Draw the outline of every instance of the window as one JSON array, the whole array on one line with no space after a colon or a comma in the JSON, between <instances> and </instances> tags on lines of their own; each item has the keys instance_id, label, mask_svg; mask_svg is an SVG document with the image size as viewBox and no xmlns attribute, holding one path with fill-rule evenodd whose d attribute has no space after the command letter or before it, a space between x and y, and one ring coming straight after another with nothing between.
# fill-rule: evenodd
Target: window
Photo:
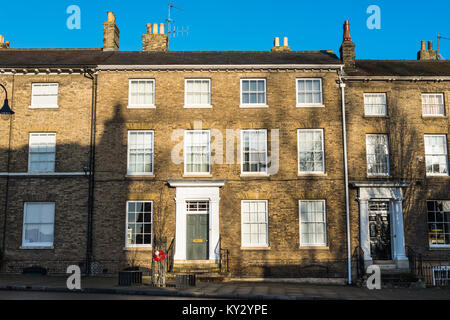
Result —
<instances>
[{"instance_id":1,"label":"window","mask_svg":"<svg viewBox=\"0 0 450 320\"><path fill-rule=\"evenodd\" d=\"M126 224L127 228L126 247L147 247L152 245L152 225L153 203L152 201L129 201L127 204L127 219Z\"/></svg>"},{"instance_id":2,"label":"window","mask_svg":"<svg viewBox=\"0 0 450 320\"><path fill-rule=\"evenodd\" d=\"M137 108L141 107L154 107L155 103L155 84L154 80L142 79L135 79L129 81L129 107L133 107Z\"/></svg>"},{"instance_id":3,"label":"window","mask_svg":"<svg viewBox=\"0 0 450 320\"><path fill-rule=\"evenodd\" d=\"M185 83L185 107L211 107L210 83L210 79L188 79Z\"/></svg>"},{"instance_id":4,"label":"window","mask_svg":"<svg viewBox=\"0 0 450 320\"><path fill-rule=\"evenodd\" d=\"M322 93L322 79L297 79L297 105L300 106L316 105L319 106L323 104Z\"/></svg>"},{"instance_id":5,"label":"window","mask_svg":"<svg viewBox=\"0 0 450 320\"><path fill-rule=\"evenodd\" d=\"M265 200L261 201L248 201L246 200L241 203L242 209L242 247L266 247L269 245L268 240L268 201Z\"/></svg>"},{"instance_id":6,"label":"window","mask_svg":"<svg viewBox=\"0 0 450 320\"><path fill-rule=\"evenodd\" d=\"M22 247L52 247L54 240L54 223L55 203L37 203L27 202L24 206L23 234L22 241Z\"/></svg>"},{"instance_id":7,"label":"window","mask_svg":"<svg viewBox=\"0 0 450 320\"><path fill-rule=\"evenodd\" d=\"M242 130L241 133L242 162L241 167L242 173L267 173L267 130Z\"/></svg>"},{"instance_id":8,"label":"window","mask_svg":"<svg viewBox=\"0 0 450 320\"><path fill-rule=\"evenodd\" d=\"M241 105L266 105L266 79L241 79Z\"/></svg>"},{"instance_id":9,"label":"window","mask_svg":"<svg viewBox=\"0 0 450 320\"><path fill-rule=\"evenodd\" d=\"M426 116L444 116L445 114L444 95L442 94L422 94L422 99L423 115Z\"/></svg>"},{"instance_id":10,"label":"window","mask_svg":"<svg viewBox=\"0 0 450 320\"><path fill-rule=\"evenodd\" d=\"M55 172L55 161L56 139L56 133L30 133L29 150L29 172Z\"/></svg>"},{"instance_id":11,"label":"window","mask_svg":"<svg viewBox=\"0 0 450 320\"><path fill-rule=\"evenodd\" d=\"M298 153L299 173L324 173L325 166L324 159L324 152L323 133L323 129L316 129L306 130L302 129L298 131Z\"/></svg>"},{"instance_id":12,"label":"window","mask_svg":"<svg viewBox=\"0 0 450 320\"><path fill-rule=\"evenodd\" d=\"M32 83L32 95L31 108L58 108L58 83Z\"/></svg>"},{"instance_id":13,"label":"window","mask_svg":"<svg viewBox=\"0 0 450 320\"><path fill-rule=\"evenodd\" d=\"M300 246L327 246L326 225L326 219L325 200L314 200L310 201L303 200L299 201L300 213Z\"/></svg>"},{"instance_id":14,"label":"window","mask_svg":"<svg viewBox=\"0 0 450 320\"><path fill-rule=\"evenodd\" d=\"M426 171L427 175L448 175L447 139L446 135L425 135L425 149L426 167Z\"/></svg>"},{"instance_id":15,"label":"window","mask_svg":"<svg viewBox=\"0 0 450 320\"><path fill-rule=\"evenodd\" d=\"M429 243L430 247L450 247L450 201L436 201L427 201L428 215L428 225Z\"/></svg>"},{"instance_id":16,"label":"window","mask_svg":"<svg viewBox=\"0 0 450 320\"><path fill-rule=\"evenodd\" d=\"M210 132L206 130L190 130L185 132L185 148L184 152L185 156L185 174L210 174Z\"/></svg>"},{"instance_id":17,"label":"window","mask_svg":"<svg viewBox=\"0 0 450 320\"><path fill-rule=\"evenodd\" d=\"M384 93L365 93L364 96L364 103L365 115L368 116L386 116L387 114L387 109L386 94Z\"/></svg>"},{"instance_id":18,"label":"window","mask_svg":"<svg viewBox=\"0 0 450 320\"><path fill-rule=\"evenodd\" d=\"M370 176L384 176L389 175L389 155L388 140L388 136L383 134L367 134L366 137L366 146L367 168L367 174Z\"/></svg>"},{"instance_id":19,"label":"window","mask_svg":"<svg viewBox=\"0 0 450 320\"><path fill-rule=\"evenodd\" d=\"M139 174L153 174L153 159L154 131L128 131L128 175Z\"/></svg>"}]
</instances>

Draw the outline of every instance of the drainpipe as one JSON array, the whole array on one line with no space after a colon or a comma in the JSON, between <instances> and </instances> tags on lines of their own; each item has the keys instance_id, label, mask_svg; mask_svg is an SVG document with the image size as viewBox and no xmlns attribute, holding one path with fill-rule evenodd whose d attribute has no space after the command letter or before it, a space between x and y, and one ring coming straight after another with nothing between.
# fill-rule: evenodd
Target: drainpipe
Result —
<instances>
[{"instance_id":1,"label":"drainpipe","mask_svg":"<svg viewBox=\"0 0 450 320\"><path fill-rule=\"evenodd\" d=\"M341 65L341 70L339 74L339 82L341 90L342 114L342 125L344 161L345 193L346 218L347 238L347 254L348 280L348 284L352 284L351 263L351 245L350 226L349 203L349 192L348 169L347 147L346 128L346 119L345 96L345 90L346 84L342 81L343 68Z\"/></svg>"},{"instance_id":2,"label":"drainpipe","mask_svg":"<svg viewBox=\"0 0 450 320\"><path fill-rule=\"evenodd\" d=\"M93 257L92 247L93 249L92 241L93 243L92 225L94 206L94 200L95 156L95 147L96 143L95 139L96 131L96 117L97 95L97 75L92 73L87 67L85 70L84 76L92 80L92 95L91 118L91 127L90 146L89 173L88 210L87 233L86 262L85 260L86 268L86 274L89 275L91 274L91 265Z\"/></svg>"}]
</instances>

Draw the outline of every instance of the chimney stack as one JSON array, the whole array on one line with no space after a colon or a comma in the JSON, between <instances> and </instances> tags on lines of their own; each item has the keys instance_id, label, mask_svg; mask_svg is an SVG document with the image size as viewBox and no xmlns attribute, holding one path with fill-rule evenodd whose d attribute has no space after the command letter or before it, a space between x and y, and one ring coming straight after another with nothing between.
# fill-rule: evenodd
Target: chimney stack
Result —
<instances>
[{"instance_id":1,"label":"chimney stack","mask_svg":"<svg viewBox=\"0 0 450 320\"><path fill-rule=\"evenodd\" d=\"M421 61L428 60L438 60L437 54L437 50L433 50L433 41L428 41L428 49L426 49L426 41L421 41L421 49L418 53L417 55L417 59Z\"/></svg>"},{"instance_id":2,"label":"chimney stack","mask_svg":"<svg viewBox=\"0 0 450 320\"><path fill-rule=\"evenodd\" d=\"M283 46L280 46L280 39L279 37L275 37L274 41L274 45L272 49L270 50L273 52L287 52L292 51L290 47L288 45L288 38L286 37L283 38Z\"/></svg>"},{"instance_id":3,"label":"chimney stack","mask_svg":"<svg viewBox=\"0 0 450 320\"><path fill-rule=\"evenodd\" d=\"M0 49L9 49L10 45L10 42L9 41L5 41L4 37L1 34L0 37Z\"/></svg>"},{"instance_id":4,"label":"chimney stack","mask_svg":"<svg viewBox=\"0 0 450 320\"><path fill-rule=\"evenodd\" d=\"M103 23L104 32L103 43L103 51L118 51L119 49L119 38L120 32L115 22L116 20L115 16L113 12L108 12L107 15L107 21Z\"/></svg>"},{"instance_id":5,"label":"chimney stack","mask_svg":"<svg viewBox=\"0 0 450 320\"><path fill-rule=\"evenodd\" d=\"M159 25L155 23L152 28L152 24L147 24L147 33L142 36L143 46L143 51L148 52L167 52L168 48L168 35L165 34L165 26L163 22ZM158 31L159 28L159 33Z\"/></svg>"},{"instance_id":6,"label":"chimney stack","mask_svg":"<svg viewBox=\"0 0 450 320\"><path fill-rule=\"evenodd\" d=\"M344 30L343 41L340 50L340 54L341 60L344 64L346 68L354 69L356 67L355 44L351 39L350 26L348 19L344 24Z\"/></svg>"}]
</instances>

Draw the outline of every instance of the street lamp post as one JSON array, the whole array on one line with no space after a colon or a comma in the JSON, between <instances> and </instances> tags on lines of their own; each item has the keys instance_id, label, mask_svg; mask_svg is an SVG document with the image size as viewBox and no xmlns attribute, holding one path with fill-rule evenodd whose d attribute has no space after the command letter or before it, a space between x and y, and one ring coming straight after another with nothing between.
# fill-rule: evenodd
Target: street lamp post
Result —
<instances>
[{"instance_id":1,"label":"street lamp post","mask_svg":"<svg viewBox=\"0 0 450 320\"><path fill-rule=\"evenodd\" d=\"M2 256L5 254L6 248L6 237L7 215L8 204L9 186L9 182L10 160L11 134L12 118L14 112L9 105L8 97L8 93L6 87L0 83L0 87L4 90L5 94L5 98L3 106L0 110L0 114L2 118L6 120L10 120L9 129L9 142L8 146L7 165L7 169L5 197L4 216L2 247L0 251L0 260L2 260Z\"/></svg>"}]
</instances>

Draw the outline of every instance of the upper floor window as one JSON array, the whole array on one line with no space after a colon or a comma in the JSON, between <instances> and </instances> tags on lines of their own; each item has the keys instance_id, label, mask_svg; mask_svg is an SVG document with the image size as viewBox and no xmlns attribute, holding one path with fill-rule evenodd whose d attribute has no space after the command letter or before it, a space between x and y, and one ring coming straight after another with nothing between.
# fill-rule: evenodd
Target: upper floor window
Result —
<instances>
[{"instance_id":1,"label":"upper floor window","mask_svg":"<svg viewBox=\"0 0 450 320\"><path fill-rule=\"evenodd\" d=\"M367 174L370 176L382 176L389 175L389 157L388 136L383 134L366 134L366 146L367 168Z\"/></svg>"},{"instance_id":2,"label":"upper floor window","mask_svg":"<svg viewBox=\"0 0 450 320\"><path fill-rule=\"evenodd\" d=\"M423 115L426 116L443 116L445 115L445 111L444 96L443 94L422 94L422 99Z\"/></svg>"},{"instance_id":3,"label":"upper floor window","mask_svg":"<svg viewBox=\"0 0 450 320\"><path fill-rule=\"evenodd\" d=\"M430 247L450 247L450 201L427 201L428 217L428 227L429 243Z\"/></svg>"},{"instance_id":4,"label":"upper floor window","mask_svg":"<svg viewBox=\"0 0 450 320\"><path fill-rule=\"evenodd\" d=\"M59 87L58 83L32 83L32 97L31 104L30 108L58 108L58 87Z\"/></svg>"},{"instance_id":5,"label":"upper floor window","mask_svg":"<svg viewBox=\"0 0 450 320\"><path fill-rule=\"evenodd\" d=\"M210 79L185 79L185 107L211 107L211 83Z\"/></svg>"},{"instance_id":6,"label":"upper floor window","mask_svg":"<svg viewBox=\"0 0 450 320\"><path fill-rule=\"evenodd\" d=\"M323 105L322 79L318 78L319 79L297 79L297 106L301 107L304 106L319 106Z\"/></svg>"},{"instance_id":7,"label":"upper floor window","mask_svg":"<svg viewBox=\"0 0 450 320\"><path fill-rule=\"evenodd\" d=\"M153 149L154 143L154 132L146 130L147 131L128 131L128 175L139 174L153 174L153 157L154 153Z\"/></svg>"},{"instance_id":8,"label":"upper floor window","mask_svg":"<svg viewBox=\"0 0 450 320\"><path fill-rule=\"evenodd\" d=\"M266 79L241 79L241 106L266 106Z\"/></svg>"},{"instance_id":9,"label":"upper floor window","mask_svg":"<svg viewBox=\"0 0 450 320\"><path fill-rule=\"evenodd\" d=\"M268 200L245 200L241 202L242 218L241 216L242 222L241 226L242 230L241 237L242 235L242 247L266 247L269 245L268 228Z\"/></svg>"},{"instance_id":10,"label":"upper floor window","mask_svg":"<svg viewBox=\"0 0 450 320\"><path fill-rule=\"evenodd\" d=\"M22 247L52 247L54 240L54 225L55 203L50 203L26 202L24 206L23 231L22 238Z\"/></svg>"},{"instance_id":11,"label":"upper floor window","mask_svg":"<svg viewBox=\"0 0 450 320\"><path fill-rule=\"evenodd\" d=\"M242 130L241 133L242 162L241 169L243 174L256 174L267 173L267 130Z\"/></svg>"},{"instance_id":12,"label":"upper floor window","mask_svg":"<svg viewBox=\"0 0 450 320\"><path fill-rule=\"evenodd\" d=\"M127 231L126 247L148 247L152 245L152 225L153 203L152 201L129 201L127 204L127 217L126 221Z\"/></svg>"},{"instance_id":13,"label":"upper floor window","mask_svg":"<svg viewBox=\"0 0 450 320\"><path fill-rule=\"evenodd\" d=\"M148 79L133 79L129 81L129 108L136 108L155 107L155 81Z\"/></svg>"},{"instance_id":14,"label":"upper floor window","mask_svg":"<svg viewBox=\"0 0 450 320\"><path fill-rule=\"evenodd\" d=\"M323 138L323 129L299 129L298 132L298 161L299 173L324 173L325 171L324 143Z\"/></svg>"},{"instance_id":15,"label":"upper floor window","mask_svg":"<svg viewBox=\"0 0 450 320\"><path fill-rule=\"evenodd\" d=\"M384 93L365 93L364 96L364 105L365 115L368 116L386 116L387 114L387 103L386 94Z\"/></svg>"},{"instance_id":16,"label":"upper floor window","mask_svg":"<svg viewBox=\"0 0 450 320\"><path fill-rule=\"evenodd\" d=\"M300 222L300 246L327 246L326 218L325 200L299 200Z\"/></svg>"},{"instance_id":17,"label":"upper floor window","mask_svg":"<svg viewBox=\"0 0 450 320\"><path fill-rule=\"evenodd\" d=\"M56 133L31 133L29 141L29 172L55 172L55 163L56 141Z\"/></svg>"},{"instance_id":18,"label":"upper floor window","mask_svg":"<svg viewBox=\"0 0 450 320\"><path fill-rule=\"evenodd\" d=\"M432 175L448 175L448 163L447 140L447 135L425 135L425 147L426 169L426 174L431 176Z\"/></svg>"},{"instance_id":19,"label":"upper floor window","mask_svg":"<svg viewBox=\"0 0 450 320\"><path fill-rule=\"evenodd\" d=\"M186 130L184 140L185 174L209 174L211 169L210 162L211 158L210 149L210 130Z\"/></svg>"}]
</instances>

